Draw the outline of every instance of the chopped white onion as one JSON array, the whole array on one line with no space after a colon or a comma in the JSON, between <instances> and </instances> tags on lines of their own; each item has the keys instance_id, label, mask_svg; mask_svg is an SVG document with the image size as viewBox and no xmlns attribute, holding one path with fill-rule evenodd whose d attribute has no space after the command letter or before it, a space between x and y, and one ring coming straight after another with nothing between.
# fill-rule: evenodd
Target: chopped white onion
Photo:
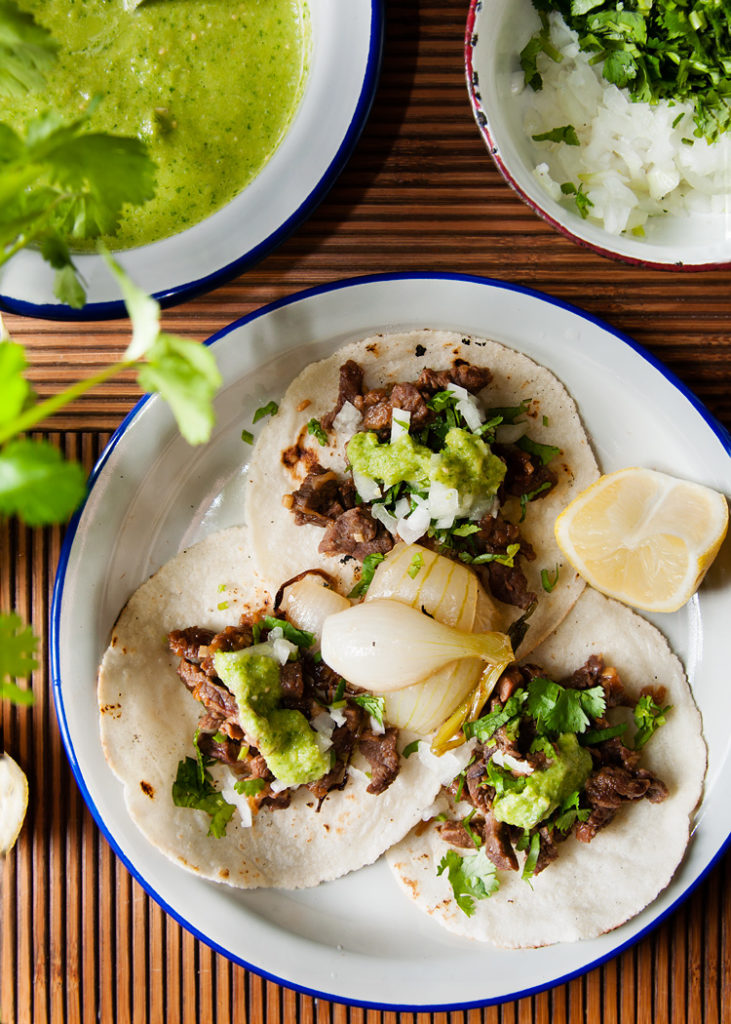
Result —
<instances>
[{"instance_id":1,"label":"chopped white onion","mask_svg":"<svg viewBox=\"0 0 731 1024\"><path fill-rule=\"evenodd\" d=\"M458 489L444 484L438 481L433 481L430 487L428 497L428 502L431 518L435 520L436 528L447 529L451 527L460 510L460 498Z\"/></svg>"},{"instance_id":2,"label":"chopped white onion","mask_svg":"<svg viewBox=\"0 0 731 1024\"><path fill-rule=\"evenodd\" d=\"M457 410L463 417L469 429L474 432L478 430L482 425L484 418L482 409L476 397L464 388L451 382L446 388L458 398L457 405Z\"/></svg>"},{"instance_id":3,"label":"chopped white onion","mask_svg":"<svg viewBox=\"0 0 731 1024\"><path fill-rule=\"evenodd\" d=\"M385 727L384 723L378 720L378 719L371 715L370 720L369 726L372 732L376 734L380 735L385 733Z\"/></svg>"},{"instance_id":4,"label":"chopped white onion","mask_svg":"<svg viewBox=\"0 0 731 1024\"><path fill-rule=\"evenodd\" d=\"M381 489L375 480L359 472L353 470L353 481L359 496L365 502L372 502L381 497L382 495Z\"/></svg>"},{"instance_id":5,"label":"chopped white onion","mask_svg":"<svg viewBox=\"0 0 731 1024\"><path fill-rule=\"evenodd\" d=\"M431 523L431 516L429 508L425 501L413 495L412 499L417 505L408 516L400 518L397 525L397 534L407 543L414 543L426 533Z\"/></svg>"},{"instance_id":6,"label":"chopped white onion","mask_svg":"<svg viewBox=\"0 0 731 1024\"><path fill-rule=\"evenodd\" d=\"M500 766L508 769L519 775L529 775L533 773L534 769L532 765L527 761L518 759L511 755L507 754L500 750L496 750L490 759Z\"/></svg>"},{"instance_id":7,"label":"chopped white onion","mask_svg":"<svg viewBox=\"0 0 731 1024\"><path fill-rule=\"evenodd\" d=\"M331 717L336 727L342 726L347 723L347 718L342 708L330 706L328 710Z\"/></svg>"},{"instance_id":8,"label":"chopped white onion","mask_svg":"<svg viewBox=\"0 0 731 1024\"><path fill-rule=\"evenodd\" d=\"M467 765L471 757L476 742L473 738L459 747L448 751L438 756L432 753L429 742L424 740L418 743L416 754L419 760L431 773L435 775L442 786L448 786Z\"/></svg>"},{"instance_id":9,"label":"chopped white onion","mask_svg":"<svg viewBox=\"0 0 731 1024\"><path fill-rule=\"evenodd\" d=\"M349 439L359 428L363 416L351 402L346 401L341 408L333 420L333 427L341 439Z\"/></svg>"},{"instance_id":10,"label":"chopped white onion","mask_svg":"<svg viewBox=\"0 0 731 1024\"><path fill-rule=\"evenodd\" d=\"M389 532L395 536L397 532L398 519L388 511L383 503L373 503L370 510L373 518L382 523Z\"/></svg>"},{"instance_id":11,"label":"chopped white onion","mask_svg":"<svg viewBox=\"0 0 731 1024\"><path fill-rule=\"evenodd\" d=\"M392 409L390 441L392 444L402 437L408 435L411 421L411 413L394 406Z\"/></svg>"}]
</instances>

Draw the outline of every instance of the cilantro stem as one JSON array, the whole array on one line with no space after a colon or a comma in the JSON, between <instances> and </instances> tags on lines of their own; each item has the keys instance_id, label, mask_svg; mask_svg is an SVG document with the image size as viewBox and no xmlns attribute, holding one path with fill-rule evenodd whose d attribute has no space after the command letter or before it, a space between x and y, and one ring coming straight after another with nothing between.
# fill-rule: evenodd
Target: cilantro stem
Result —
<instances>
[{"instance_id":1,"label":"cilantro stem","mask_svg":"<svg viewBox=\"0 0 731 1024\"><path fill-rule=\"evenodd\" d=\"M0 428L0 445L17 434L27 431L52 415L88 391L135 364L135 360L122 360L106 367L94 375L83 379L73 384L64 390L32 406L17 417Z\"/></svg>"}]
</instances>

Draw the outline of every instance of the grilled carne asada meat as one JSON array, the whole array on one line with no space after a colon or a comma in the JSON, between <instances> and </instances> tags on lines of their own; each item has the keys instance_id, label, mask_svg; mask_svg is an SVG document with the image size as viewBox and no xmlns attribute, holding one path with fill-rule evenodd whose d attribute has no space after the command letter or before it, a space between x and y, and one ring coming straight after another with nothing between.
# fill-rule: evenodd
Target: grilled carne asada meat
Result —
<instances>
[{"instance_id":1,"label":"grilled carne asada meat","mask_svg":"<svg viewBox=\"0 0 731 1024\"><path fill-rule=\"evenodd\" d=\"M382 442L390 436L394 409L410 413L409 430L419 431L435 421L437 415L429 402L452 383L476 395L490 383L492 375L488 368L475 366L456 358L450 369L437 371L425 367L415 382L398 382L388 387L368 389L364 388L362 368L352 359L341 365L337 401L332 410L321 419L324 430L332 430L334 421L347 401L362 415L361 430L374 432ZM322 554L350 556L362 562L371 554L385 554L393 547L394 538L380 521L374 519L367 504L359 503L353 480L317 465L311 467L300 487L289 496L297 525L308 523L323 527L325 532L318 549ZM496 599L524 610L536 600L536 594L530 590L520 565L521 559L534 560L535 552L521 536L519 525L508 522L501 513L492 511L478 520L479 531L463 538L453 536L447 546L438 538L423 537L420 542L450 557L477 559L474 567L483 584ZM505 462L506 474L498 494L499 502L510 496L539 500L556 485L557 475L536 456L514 444L494 444L491 450ZM508 550L516 545L519 551L511 557ZM497 560L488 560L487 556L497 556Z\"/></svg>"},{"instance_id":2,"label":"grilled carne asada meat","mask_svg":"<svg viewBox=\"0 0 731 1024\"><path fill-rule=\"evenodd\" d=\"M455 802L466 801L473 809L464 820L447 820L437 827L443 840L462 849L481 847L498 870L519 869L515 850L535 849L534 875L540 872L559 856L559 846L573 832L577 840L587 843L615 817L625 803L645 799L657 804L668 796L667 786L649 771L640 767L641 750L626 746L621 735L604 735L614 731L603 714L610 708L635 705L624 690L616 668L605 666L602 656L595 655L557 687L536 666L510 666L500 678L483 713L485 725L481 734L478 721L475 734L478 738L469 766L450 784L449 791ZM591 690L590 699L600 698L601 712L588 718L584 735L591 760L590 772L575 795L568 817L559 807L527 830L497 819L495 801L511 784L512 777L519 786L521 777L548 769L559 752L539 729L541 710L538 703L532 703L531 684L537 682L542 688L541 693L565 702L559 691L579 693ZM659 705L665 700L663 690L648 690ZM502 778L495 777L492 758L497 754Z\"/></svg>"},{"instance_id":3,"label":"grilled carne asada meat","mask_svg":"<svg viewBox=\"0 0 731 1024\"><path fill-rule=\"evenodd\" d=\"M240 780L261 780L266 784L248 799L255 806L283 807L289 803L292 791L271 789L275 780L264 759L241 727L236 699L215 673L213 658L214 652L243 650L267 639L272 627L263 625L254 628L248 618L218 633L195 626L173 631L168 636L169 647L180 659L177 669L180 680L206 710L198 725L198 747L203 756L226 763ZM320 805L330 791L343 788L347 781L349 764L358 749L371 765L372 780L366 791L376 794L383 793L398 775L400 762L396 744L399 730L388 727L383 734L374 733L370 725L370 717L355 700L361 691L347 685L320 660L305 648L300 648L299 658L280 667L281 707L301 712L310 723L337 701L342 703L331 737L332 765L330 771L314 782L306 784Z\"/></svg>"}]
</instances>

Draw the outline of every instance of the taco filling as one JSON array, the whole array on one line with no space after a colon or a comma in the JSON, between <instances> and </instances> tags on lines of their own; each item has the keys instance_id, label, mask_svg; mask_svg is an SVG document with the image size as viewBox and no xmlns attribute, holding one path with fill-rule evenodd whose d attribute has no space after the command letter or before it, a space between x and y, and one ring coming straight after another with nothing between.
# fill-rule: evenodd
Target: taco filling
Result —
<instances>
[{"instance_id":1,"label":"taco filling","mask_svg":"<svg viewBox=\"0 0 731 1024\"><path fill-rule=\"evenodd\" d=\"M536 559L536 552L520 530L528 503L546 496L556 486L557 476L550 464L560 453L559 447L531 440L527 417L535 414L530 397L511 407L490 404L491 369L455 357L449 370L423 369L415 381L399 381L384 387L367 388L362 366L352 358L340 365L337 404L319 421L308 420L307 429L325 444L330 433L358 427L346 443L347 472L340 474L322 467L307 449L309 471L300 487L284 498L298 526L312 523L325 529L317 551L328 556L348 556L364 563L366 574L398 540L423 545L473 566L485 587L496 599L524 610L536 600L537 594L530 590L521 564ZM282 457L292 460L300 449L296 446ZM504 507L508 498L516 499L509 514ZM505 440L506 428L515 439Z\"/></svg>"},{"instance_id":2,"label":"taco filling","mask_svg":"<svg viewBox=\"0 0 731 1024\"><path fill-rule=\"evenodd\" d=\"M205 772L215 761L226 765L235 777L234 790L247 798L251 809L288 807L297 787L306 787L320 805L330 792L346 786L350 761L356 750L369 762L371 779L365 792L381 795L392 783L399 773L398 729L383 725L383 700L350 686L321 660L312 633L293 627L286 619L269 615L264 611L218 633L196 626L171 631L168 636L169 649L180 658L177 675L206 711L197 726L194 743L196 756L180 763L172 795L177 806L202 806L206 800L196 801L196 783L205 786ZM205 795L211 796L212 784L205 788Z\"/></svg>"},{"instance_id":3,"label":"taco filling","mask_svg":"<svg viewBox=\"0 0 731 1024\"><path fill-rule=\"evenodd\" d=\"M452 815L436 826L442 839L454 847L484 853L486 872L492 882L489 888L471 895L484 899L499 888L497 871L521 871L525 880L540 873L559 856L560 846L572 833L579 842L588 843L614 818L624 803L645 799L657 804L668 797L667 785L641 764L642 748L670 711L663 688L646 688L635 701L625 691L616 668L606 666L601 655L591 655L584 665L559 684L534 665L510 666L503 674L481 718L464 726L465 737L476 740L470 763L451 784ZM447 852L439 864L438 873L446 872L453 883L464 870L460 857ZM456 901L468 916L475 911L472 897ZM625 709L624 720L612 722L616 709Z\"/></svg>"}]
</instances>

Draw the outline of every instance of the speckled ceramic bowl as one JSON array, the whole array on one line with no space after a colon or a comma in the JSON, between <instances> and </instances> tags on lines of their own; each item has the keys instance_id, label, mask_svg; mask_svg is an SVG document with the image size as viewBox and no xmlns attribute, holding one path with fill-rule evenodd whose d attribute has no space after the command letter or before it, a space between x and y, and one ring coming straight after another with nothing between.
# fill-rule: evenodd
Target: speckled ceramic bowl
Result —
<instances>
[{"instance_id":1,"label":"speckled ceramic bowl","mask_svg":"<svg viewBox=\"0 0 731 1024\"><path fill-rule=\"evenodd\" d=\"M527 204L556 229L574 241L606 256L661 269L700 270L731 264L731 201L724 215L661 216L650 219L643 238L629 234L616 236L582 218L574 208L568 208L551 198L534 175L535 162L530 141L524 129L520 98L512 89L516 74L520 72L519 52L539 26L539 20L530 0L471 0L466 27L465 58L467 85L475 119L489 151L503 176Z\"/></svg>"},{"instance_id":2,"label":"speckled ceramic bowl","mask_svg":"<svg viewBox=\"0 0 731 1024\"><path fill-rule=\"evenodd\" d=\"M210 289L253 265L285 238L313 211L342 169L352 151L368 115L378 79L383 35L383 0L308 0L311 24L311 62L303 99L286 135L262 171L235 199L205 220L172 237L118 254L119 261L136 282L166 307ZM25 315L58 319L99 319L126 315L118 288L100 256L91 253L74 259L87 285L88 304L79 311L60 304L53 294L54 272L35 251L25 250L17 254L0 273L0 308Z\"/></svg>"}]
</instances>

